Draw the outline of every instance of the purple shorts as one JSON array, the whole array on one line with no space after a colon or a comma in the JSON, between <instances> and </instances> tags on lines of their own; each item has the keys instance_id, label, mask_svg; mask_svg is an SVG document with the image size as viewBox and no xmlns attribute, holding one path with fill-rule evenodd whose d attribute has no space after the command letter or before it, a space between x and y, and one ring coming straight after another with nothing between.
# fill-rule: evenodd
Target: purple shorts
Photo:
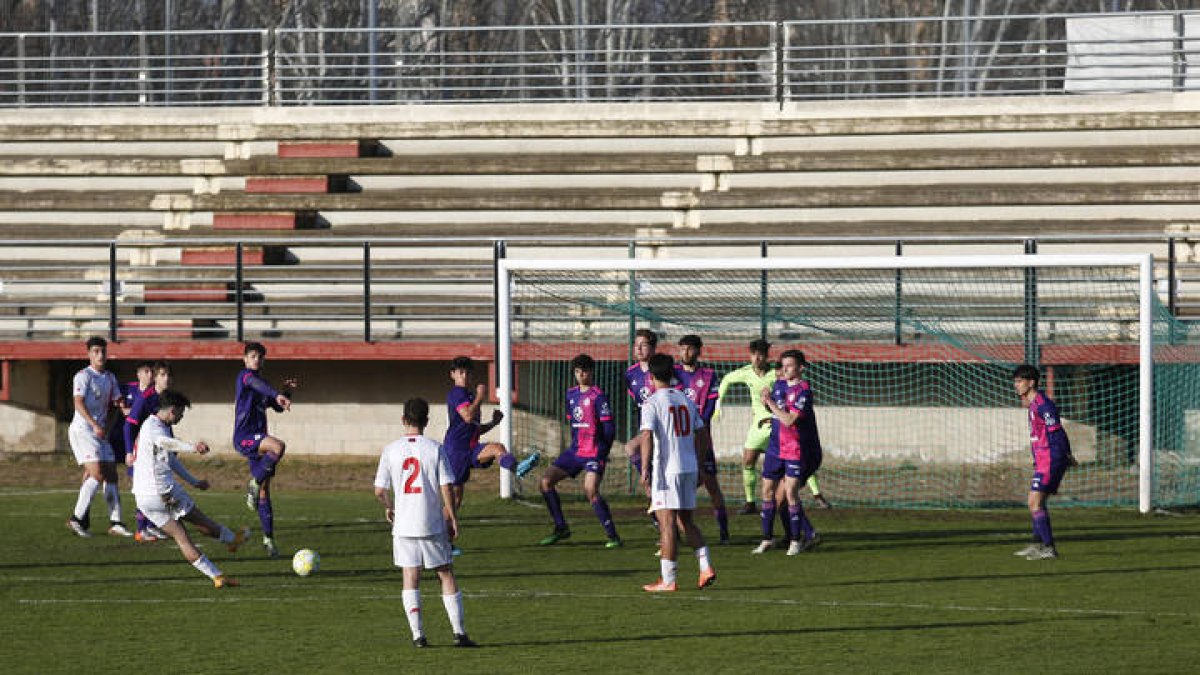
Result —
<instances>
[{"instance_id":1,"label":"purple shorts","mask_svg":"<svg viewBox=\"0 0 1200 675\"><path fill-rule=\"evenodd\" d=\"M603 479L606 465L605 460L593 457L589 458L579 457L576 453L563 451L553 462L553 466L559 468L571 478L577 477L579 473L585 471L598 474L598 479Z\"/></svg>"},{"instance_id":2,"label":"purple shorts","mask_svg":"<svg viewBox=\"0 0 1200 675\"><path fill-rule=\"evenodd\" d=\"M767 454L764 458L762 472L762 479L777 481L786 476L803 482L813 475L819 466L819 461L812 467L802 460L784 460L775 455Z\"/></svg>"},{"instance_id":3,"label":"purple shorts","mask_svg":"<svg viewBox=\"0 0 1200 675\"><path fill-rule=\"evenodd\" d=\"M492 462L483 463L479 462L479 455L487 443L478 443L465 452L453 451L447 451L446 456L452 473L452 485L463 485L469 480L471 468L486 468Z\"/></svg>"},{"instance_id":4,"label":"purple shorts","mask_svg":"<svg viewBox=\"0 0 1200 675\"><path fill-rule=\"evenodd\" d=\"M1031 481L1030 488L1030 492L1041 492L1052 495L1057 493L1061 482L1069 466L1068 462L1064 461L1059 463L1052 463L1048 475L1041 472L1035 472Z\"/></svg>"},{"instance_id":5,"label":"purple shorts","mask_svg":"<svg viewBox=\"0 0 1200 675\"><path fill-rule=\"evenodd\" d=\"M259 447L263 439L267 438L267 434L255 434L244 438L234 437L234 445L236 450L247 459L250 473L256 481L261 482L273 476L280 458L276 453L259 453Z\"/></svg>"}]
</instances>

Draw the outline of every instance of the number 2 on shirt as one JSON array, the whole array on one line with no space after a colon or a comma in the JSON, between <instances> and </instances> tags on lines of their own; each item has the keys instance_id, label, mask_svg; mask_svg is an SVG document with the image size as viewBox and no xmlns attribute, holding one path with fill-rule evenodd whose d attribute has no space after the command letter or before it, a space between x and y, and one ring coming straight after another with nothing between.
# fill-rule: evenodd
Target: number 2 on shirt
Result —
<instances>
[{"instance_id":1,"label":"number 2 on shirt","mask_svg":"<svg viewBox=\"0 0 1200 675\"><path fill-rule=\"evenodd\" d=\"M673 435L676 437L685 437L689 435L691 430L690 425L690 417L688 407L684 406L673 406L668 409L672 419Z\"/></svg>"},{"instance_id":2,"label":"number 2 on shirt","mask_svg":"<svg viewBox=\"0 0 1200 675\"><path fill-rule=\"evenodd\" d=\"M420 485L414 484L419 477L421 468L419 460L414 457L407 457L402 464L402 471L408 475L404 482L403 494L418 494L422 493L422 489Z\"/></svg>"}]
</instances>

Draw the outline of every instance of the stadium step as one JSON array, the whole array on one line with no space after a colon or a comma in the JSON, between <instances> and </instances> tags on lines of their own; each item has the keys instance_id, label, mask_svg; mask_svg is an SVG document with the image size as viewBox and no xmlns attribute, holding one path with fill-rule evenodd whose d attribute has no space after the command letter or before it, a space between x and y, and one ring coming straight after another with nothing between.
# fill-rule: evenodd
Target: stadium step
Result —
<instances>
[{"instance_id":1,"label":"stadium step","mask_svg":"<svg viewBox=\"0 0 1200 675\"><path fill-rule=\"evenodd\" d=\"M342 158L365 157L371 156L378 151L378 143L373 140L333 140L329 141L279 141L277 153L279 158Z\"/></svg>"},{"instance_id":2,"label":"stadium step","mask_svg":"<svg viewBox=\"0 0 1200 675\"><path fill-rule=\"evenodd\" d=\"M237 250L235 246L200 246L183 248L180 255L180 263L185 266L230 265L236 265L237 259ZM284 249L281 247L246 246L242 251L242 265L265 265L268 257L268 250L274 248Z\"/></svg>"},{"instance_id":3,"label":"stadium step","mask_svg":"<svg viewBox=\"0 0 1200 675\"><path fill-rule=\"evenodd\" d=\"M310 227L317 222L317 214L312 211L229 211L214 213L212 226L213 230L294 230Z\"/></svg>"}]
</instances>

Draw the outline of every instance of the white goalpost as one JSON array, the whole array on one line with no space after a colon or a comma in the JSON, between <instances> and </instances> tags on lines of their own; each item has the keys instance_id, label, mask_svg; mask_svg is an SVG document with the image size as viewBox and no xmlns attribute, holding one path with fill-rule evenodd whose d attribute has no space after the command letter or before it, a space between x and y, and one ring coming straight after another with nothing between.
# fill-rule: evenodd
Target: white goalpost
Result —
<instances>
[{"instance_id":1,"label":"white goalpost","mask_svg":"<svg viewBox=\"0 0 1200 675\"><path fill-rule=\"evenodd\" d=\"M605 364L605 391L619 410L626 402L617 375L626 367L633 328L650 328L664 336L660 344L668 352L682 334L697 333L705 339L704 359L724 373L745 363L745 346L751 338L768 338L778 349L796 347L808 354L826 460L821 474L863 505L979 505L1016 500L1023 491L1009 484L1015 475L1028 482L1029 430L1012 389L1011 368L1024 361L1047 367L1043 383L1053 388L1082 468L1079 481L1070 472L1064 486L1078 503L1121 503L1135 500L1142 514L1154 507L1155 445L1154 375L1155 303L1152 255L978 255L966 256L500 260L498 266L498 381L503 443L512 450L534 446L555 455L562 447L560 399L572 381L563 364L575 353L587 351ZM714 424L714 441L730 453L739 448L742 437L723 413L721 428ZM514 495L513 474L501 472L501 498ZM741 399L730 404L731 421L749 414Z\"/></svg>"}]
</instances>

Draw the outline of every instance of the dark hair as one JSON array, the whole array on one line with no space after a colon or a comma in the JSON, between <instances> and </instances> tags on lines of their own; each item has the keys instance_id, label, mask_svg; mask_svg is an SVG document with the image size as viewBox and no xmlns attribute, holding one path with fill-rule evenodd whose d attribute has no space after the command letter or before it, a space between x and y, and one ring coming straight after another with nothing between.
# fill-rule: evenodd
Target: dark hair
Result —
<instances>
[{"instance_id":1,"label":"dark hair","mask_svg":"<svg viewBox=\"0 0 1200 675\"><path fill-rule=\"evenodd\" d=\"M172 368L168 361L162 360L158 360L148 364L152 369L156 373L160 371L165 371L168 373L173 373Z\"/></svg>"},{"instance_id":2,"label":"dark hair","mask_svg":"<svg viewBox=\"0 0 1200 675\"><path fill-rule=\"evenodd\" d=\"M160 410L170 409L178 407L181 408L191 408L191 402L183 393L173 390L167 390L158 395Z\"/></svg>"},{"instance_id":3,"label":"dark hair","mask_svg":"<svg viewBox=\"0 0 1200 675\"><path fill-rule=\"evenodd\" d=\"M639 329L635 331L635 338L640 337L645 338L653 348L657 346L659 337L654 331L647 329Z\"/></svg>"},{"instance_id":4,"label":"dark hair","mask_svg":"<svg viewBox=\"0 0 1200 675\"><path fill-rule=\"evenodd\" d=\"M805 356L801 350L795 349L787 349L780 356L780 362L787 358L794 358L798 365L806 365L807 363Z\"/></svg>"},{"instance_id":5,"label":"dark hair","mask_svg":"<svg viewBox=\"0 0 1200 675\"><path fill-rule=\"evenodd\" d=\"M703 348L703 341L698 335L692 334L687 334L680 338L678 342L679 346L691 346L697 348Z\"/></svg>"},{"instance_id":6,"label":"dark hair","mask_svg":"<svg viewBox=\"0 0 1200 675\"><path fill-rule=\"evenodd\" d=\"M1012 377L1015 379L1029 380L1038 383L1040 379L1040 375L1037 368L1028 364L1023 364L1014 369Z\"/></svg>"},{"instance_id":7,"label":"dark hair","mask_svg":"<svg viewBox=\"0 0 1200 675\"><path fill-rule=\"evenodd\" d=\"M267 354L267 349L261 342L246 342L244 350L244 355L247 355L253 352L257 352L264 358Z\"/></svg>"},{"instance_id":8,"label":"dark hair","mask_svg":"<svg viewBox=\"0 0 1200 675\"><path fill-rule=\"evenodd\" d=\"M106 349L108 343L103 337L97 336L91 336L86 342L86 347L89 351L92 347L98 346Z\"/></svg>"},{"instance_id":9,"label":"dark hair","mask_svg":"<svg viewBox=\"0 0 1200 675\"><path fill-rule=\"evenodd\" d=\"M451 370L463 369L469 372L474 372L474 362L470 357L464 356L457 356L451 362Z\"/></svg>"},{"instance_id":10,"label":"dark hair","mask_svg":"<svg viewBox=\"0 0 1200 675\"><path fill-rule=\"evenodd\" d=\"M771 343L764 339L755 339L749 343L749 350L754 353L764 354L764 356L768 355L771 347Z\"/></svg>"},{"instance_id":11,"label":"dark hair","mask_svg":"<svg viewBox=\"0 0 1200 675\"><path fill-rule=\"evenodd\" d=\"M595 361L589 354L579 354L572 359L571 364L572 369L579 369L590 373L595 371Z\"/></svg>"},{"instance_id":12,"label":"dark hair","mask_svg":"<svg viewBox=\"0 0 1200 675\"><path fill-rule=\"evenodd\" d=\"M153 371L155 367L155 362L147 360L142 360L137 363L135 367L135 372L144 369L149 369Z\"/></svg>"},{"instance_id":13,"label":"dark hair","mask_svg":"<svg viewBox=\"0 0 1200 675\"><path fill-rule=\"evenodd\" d=\"M649 358L648 362L650 374L659 382L670 383L673 378L674 370L674 361L669 355L663 354L655 354Z\"/></svg>"},{"instance_id":14,"label":"dark hair","mask_svg":"<svg viewBox=\"0 0 1200 675\"><path fill-rule=\"evenodd\" d=\"M404 404L402 417L403 421L412 426L423 428L428 425L429 405L425 399L417 397L407 400Z\"/></svg>"}]
</instances>

